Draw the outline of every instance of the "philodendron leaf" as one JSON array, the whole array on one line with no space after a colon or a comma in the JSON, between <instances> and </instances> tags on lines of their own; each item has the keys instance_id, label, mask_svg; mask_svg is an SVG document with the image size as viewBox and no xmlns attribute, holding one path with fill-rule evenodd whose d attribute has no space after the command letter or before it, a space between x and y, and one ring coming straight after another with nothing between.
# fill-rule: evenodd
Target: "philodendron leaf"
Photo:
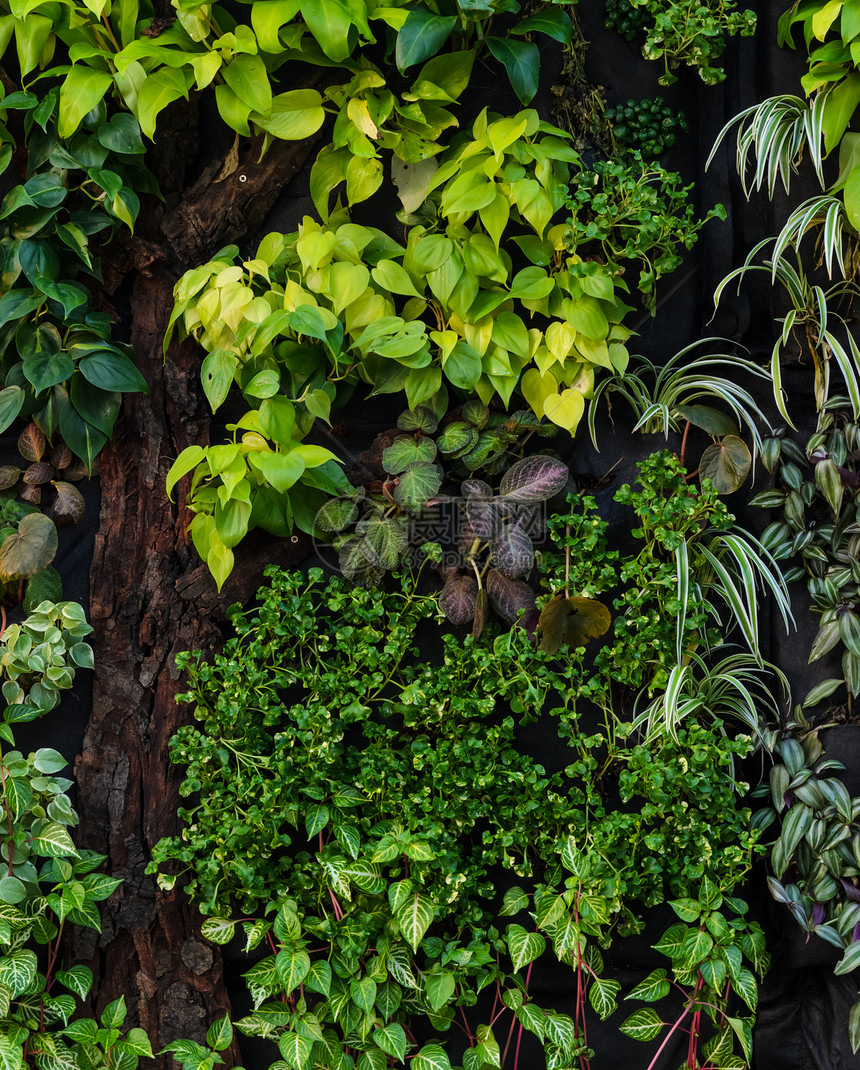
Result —
<instances>
[{"instance_id":1,"label":"philodendron leaf","mask_svg":"<svg viewBox=\"0 0 860 1070\"><path fill-rule=\"evenodd\" d=\"M41 513L33 513L24 517L19 524L17 534L9 535L0 548L0 581L5 582L27 578L44 569L53 559L56 553L58 543L56 526L51 519Z\"/></svg>"},{"instance_id":2,"label":"philodendron leaf","mask_svg":"<svg viewBox=\"0 0 860 1070\"><path fill-rule=\"evenodd\" d=\"M80 491L72 483L55 481L53 485L57 492L57 497L53 504L51 511L51 518L57 526L67 523L78 523L84 514L85 508L85 501Z\"/></svg>"},{"instance_id":3,"label":"philodendron leaf","mask_svg":"<svg viewBox=\"0 0 860 1070\"><path fill-rule=\"evenodd\" d=\"M417 439L407 434L397 437L389 448L383 450L382 463L386 471L391 474L398 474L404 471L410 465L421 462L433 464L437 453L436 446L432 439L426 437Z\"/></svg>"},{"instance_id":4,"label":"philodendron leaf","mask_svg":"<svg viewBox=\"0 0 860 1070\"><path fill-rule=\"evenodd\" d=\"M541 455L518 460L504 475L500 485L500 494L515 502L534 503L545 501L560 491L566 486L569 476L567 465L557 458Z\"/></svg>"},{"instance_id":5,"label":"philodendron leaf","mask_svg":"<svg viewBox=\"0 0 860 1070\"><path fill-rule=\"evenodd\" d=\"M478 591L477 582L474 576L469 575L455 574L447 579L439 598L439 607L447 619L454 625L463 625L473 620Z\"/></svg>"},{"instance_id":6,"label":"philodendron leaf","mask_svg":"<svg viewBox=\"0 0 860 1070\"><path fill-rule=\"evenodd\" d=\"M436 493L441 485L443 476L441 468L436 465L424 462L411 463L398 477L393 495L398 504L410 510L421 510Z\"/></svg>"},{"instance_id":7,"label":"philodendron leaf","mask_svg":"<svg viewBox=\"0 0 860 1070\"><path fill-rule=\"evenodd\" d=\"M572 649L584 646L593 639L602 636L608 629L611 623L611 616L606 606L596 600L578 597L567 598L560 593L547 604L541 614L537 629L538 646L551 654L556 654L562 645L566 644Z\"/></svg>"},{"instance_id":8,"label":"philodendron leaf","mask_svg":"<svg viewBox=\"0 0 860 1070\"><path fill-rule=\"evenodd\" d=\"M699 470L700 481L710 479L716 491L722 494L732 493L742 485L748 474L751 466L751 454L745 443L738 437L729 435L717 443L712 444L704 452L700 461Z\"/></svg>"},{"instance_id":9,"label":"philodendron leaf","mask_svg":"<svg viewBox=\"0 0 860 1070\"><path fill-rule=\"evenodd\" d=\"M496 613L509 623L514 623L522 611L533 608L535 604L535 594L529 585L522 581L509 579L495 569L491 569L487 575L486 582L489 598L492 606Z\"/></svg>"},{"instance_id":10,"label":"philodendron leaf","mask_svg":"<svg viewBox=\"0 0 860 1070\"><path fill-rule=\"evenodd\" d=\"M695 405L676 405L676 412L686 421L704 430L709 434L716 437L731 436L738 436L738 429L736 423L730 416L711 406Z\"/></svg>"}]
</instances>

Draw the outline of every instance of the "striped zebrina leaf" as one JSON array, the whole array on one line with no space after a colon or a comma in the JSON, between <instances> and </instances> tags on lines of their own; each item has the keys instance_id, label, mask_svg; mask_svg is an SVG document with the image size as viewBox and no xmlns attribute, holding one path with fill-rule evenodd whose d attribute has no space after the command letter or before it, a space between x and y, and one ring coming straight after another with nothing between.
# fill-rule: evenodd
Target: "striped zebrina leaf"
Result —
<instances>
[{"instance_id":1,"label":"striped zebrina leaf","mask_svg":"<svg viewBox=\"0 0 860 1070\"><path fill-rule=\"evenodd\" d=\"M400 927L402 933L413 951L417 951L423 937L433 920L435 912L432 902L428 898L417 893L413 893L407 900L395 913L395 918Z\"/></svg>"},{"instance_id":2,"label":"striped zebrina leaf","mask_svg":"<svg viewBox=\"0 0 860 1070\"><path fill-rule=\"evenodd\" d=\"M512 924L507 927L508 948L512 961L514 970L518 971L539 957L545 951L546 943L543 937L535 932L529 932L520 925Z\"/></svg>"}]
</instances>

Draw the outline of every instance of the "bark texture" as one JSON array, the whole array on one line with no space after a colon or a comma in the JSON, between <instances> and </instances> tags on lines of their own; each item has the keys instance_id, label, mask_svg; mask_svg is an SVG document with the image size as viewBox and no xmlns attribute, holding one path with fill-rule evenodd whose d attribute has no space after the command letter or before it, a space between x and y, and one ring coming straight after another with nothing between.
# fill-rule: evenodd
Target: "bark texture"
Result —
<instances>
[{"instance_id":1,"label":"bark texture","mask_svg":"<svg viewBox=\"0 0 860 1070\"><path fill-rule=\"evenodd\" d=\"M91 573L91 617L97 668L91 716L76 769L82 846L108 854L108 871L125 882L105 905L102 936L83 931L74 950L78 961L88 961L96 974L97 1009L123 994L129 1007L129 1023L145 1027L155 1048L181 1036L201 1040L209 1023L229 1009L218 950L200 939L197 913L180 894L161 894L145 871L152 844L176 831L179 772L168 763L168 740L190 713L174 699L181 686L173 661L180 650L218 648L225 606L252 597L266 563L296 563L310 551L309 540L260 540L240 562L221 594L184 536L190 518L182 503L170 503L165 492L165 476L172 461L187 444L207 442L208 419L199 379L200 358L193 345L172 345L165 362L161 350L176 273L203 261L225 242L253 234L279 190L310 154L312 145L279 143L258 163L259 143L235 148L235 159L214 162L168 215L153 201L135 239L110 274L115 290L130 302L131 338L150 394L128 397L116 437L100 456L101 516Z\"/></svg>"}]
</instances>

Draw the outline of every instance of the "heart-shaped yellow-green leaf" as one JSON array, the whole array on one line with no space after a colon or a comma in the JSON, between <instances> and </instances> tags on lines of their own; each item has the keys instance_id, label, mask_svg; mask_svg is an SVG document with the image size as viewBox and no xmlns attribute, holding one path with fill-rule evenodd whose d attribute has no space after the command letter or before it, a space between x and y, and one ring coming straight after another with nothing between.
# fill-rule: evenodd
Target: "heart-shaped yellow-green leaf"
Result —
<instances>
[{"instance_id":1,"label":"heart-shaped yellow-green leaf","mask_svg":"<svg viewBox=\"0 0 860 1070\"><path fill-rule=\"evenodd\" d=\"M544 402L544 415L553 423L567 430L573 435L581 419L584 411L584 397L579 391L568 388L558 394L548 397Z\"/></svg>"}]
</instances>

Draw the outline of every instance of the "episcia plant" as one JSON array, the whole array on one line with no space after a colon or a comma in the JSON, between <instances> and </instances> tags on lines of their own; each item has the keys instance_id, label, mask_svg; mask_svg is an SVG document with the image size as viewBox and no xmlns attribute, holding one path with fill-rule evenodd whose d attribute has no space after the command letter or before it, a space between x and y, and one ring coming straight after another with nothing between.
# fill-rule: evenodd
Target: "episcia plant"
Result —
<instances>
[{"instance_id":1,"label":"episcia plant","mask_svg":"<svg viewBox=\"0 0 860 1070\"><path fill-rule=\"evenodd\" d=\"M487 627L479 639L446 634L431 661L422 649L427 622L440 621L439 596L427 593L420 574L397 573L378 591L352 586L341 578L269 570L259 607L230 610L235 635L213 661L183 654L194 718L170 743L173 760L184 766L182 833L156 846L151 867L163 888L182 886L207 917L204 934L222 944L239 934L253 957L245 977L255 1006L235 1027L278 1044L281 1059L294 1070L322 1063L443 1068L517 1067L541 1049L549 1066L588 1067L587 1015L613 1013L619 990L604 968L601 948L642 928L644 907L706 896L700 923L713 937L673 957L672 976L695 1001L685 1027L724 1048L730 982L754 1008L747 967L735 956L734 943L758 970L764 965L756 929L732 914L731 933L718 932L719 895L733 896L759 850L740 799L733 763L753 748L751 735L737 732L737 705L714 690L710 703L652 741L640 734L627 713L637 693L657 696L670 679L681 634L681 649L717 647L714 613L727 633L735 613L755 617L755 610L734 601L711 571L730 518L712 490L687 485L677 461L666 453L641 466L639 490L622 489L641 522L638 552L624 557L607 547L606 526L585 498L553 524L562 549L568 544L567 581L573 595L613 601L613 631L593 655L567 635L553 653L535 644L525 630ZM544 962L567 967L578 995L573 1017L535 995L534 974ZM537 720L557 736L562 768L550 775L518 746L518 727ZM678 597L675 561L678 543L687 542L696 580ZM547 585L555 592L564 582L565 562L544 555ZM741 947L746 932L755 943L755 958ZM752 698L747 717L764 715Z\"/></svg>"},{"instance_id":2,"label":"episcia plant","mask_svg":"<svg viewBox=\"0 0 860 1070\"><path fill-rule=\"evenodd\" d=\"M564 490L569 478L567 466L555 456L545 454L523 455L527 443L535 436L539 440L556 434L554 426L543 424L528 410L508 414L492 412L478 400L467 402L441 429L434 413L422 406L398 417L398 432L380 458L387 478L325 504L316 516L315 529L333 540L341 572L354 582L373 586L382 581L385 573L419 563L422 554L432 554L445 581L439 604L448 621L457 625L471 623L476 638L480 635L490 606L510 625L535 606L535 593L526 582L535 565L535 544L545 532L543 514L547 501ZM497 493L485 479L501 474ZM460 493L450 493L458 482Z\"/></svg>"}]
</instances>

